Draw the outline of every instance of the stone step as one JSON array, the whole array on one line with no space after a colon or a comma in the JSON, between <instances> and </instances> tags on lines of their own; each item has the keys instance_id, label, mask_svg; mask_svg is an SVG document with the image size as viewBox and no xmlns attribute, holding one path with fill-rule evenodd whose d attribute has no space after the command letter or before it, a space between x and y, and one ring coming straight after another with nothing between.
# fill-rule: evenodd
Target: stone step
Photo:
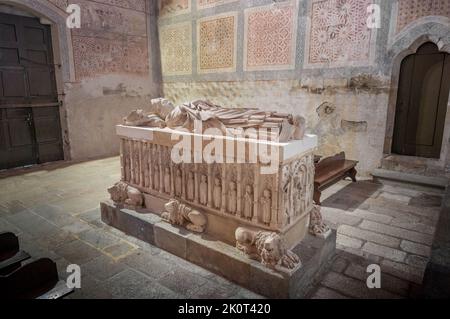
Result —
<instances>
[{"instance_id":1,"label":"stone step","mask_svg":"<svg viewBox=\"0 0 450 319\"><path fill-rule=\"evenodd\" d=\"M444 177L434 177L396 171L379 168L374 170L372 174L374 180L381 183L392 184L396 185L400 184L403 186L416 189L420 189L427 188L444 190L447 186L449 182L448 178Z\"/></svg>"}]
</instances>

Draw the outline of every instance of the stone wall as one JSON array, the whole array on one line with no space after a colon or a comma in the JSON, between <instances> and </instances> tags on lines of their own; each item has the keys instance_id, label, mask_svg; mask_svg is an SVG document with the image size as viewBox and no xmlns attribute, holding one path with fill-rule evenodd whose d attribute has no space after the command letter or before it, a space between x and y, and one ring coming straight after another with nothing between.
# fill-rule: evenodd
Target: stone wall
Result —
<instances>
[{"instance_id":1,"label":"stone wall","mask_svg":"<svg viewBox=\"0 0 450 319\"><path fill-rule=\"evenodd\" d=\"M161 0L158 23L160 40L164 96L178 103L203 97L224 106L241 106L283 110L307 117L309 131L319 134L320 146L318 153L329 156L344 149L349 158L360 160L359 171L364 176L381 165L382 156L390 153L390 137L393 120L389 113L395 112L396 89L401 58L420 42L433 41L444 51L450 51L450 16L447 0L430 1L388 0L290 0L282 1L259 0ZM381 11L381 24L379 29L367 29L367 7L371 4L379 4ZM447 143L450 131L446 131L441 159L434 162L442 171L448 163Z\"/></svg>"},{"instance_id":2,"label":"stone wall","mask_svg":"<svg viewBox=\"0 0 450 319\"><path fill-rule=\"evenodd\" d=\"M159 54L156 27L155 5L145 0L75 0L6 0L2 11L17 14L21 12L41 18L41 23L51 24L55 62L60 67L56 69L57 84L61 109L61 119L63 131L65 158L75 160L116 155L119 151L119 145L114 128L132 109L143 108L149 104L150 99L160 95L160 79L159 62L152 63L159 60ZM81 6L81 29L66 28L67 6L72 3Z\"/></svg>"}]
</instances>

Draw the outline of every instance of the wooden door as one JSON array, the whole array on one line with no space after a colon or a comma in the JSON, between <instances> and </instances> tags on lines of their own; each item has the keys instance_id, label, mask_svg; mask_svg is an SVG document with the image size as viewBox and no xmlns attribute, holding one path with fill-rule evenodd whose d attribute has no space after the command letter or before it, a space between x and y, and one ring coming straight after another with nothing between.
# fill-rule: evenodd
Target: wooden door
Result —
<instances>
[{"instance_id":1,"label":"wooden door","mask_svg":"<svg viewBox=\"0 0 450 319\"><path fill-rule=\"evenodd\" d=\"M441 150L450 85L450 55L439 51L436 45L432 43L426 43L418 49L417 53L406 57L402 62L401 66L398 93L392 152L397 154L430 158L439 158Z\"/></svg>"},{"instance_id":2,"label":"wooden door","mask_svg":"<svg viewBox=\"0 0 450 319\"><path fill-rule=\"evenodd\" d=\"M58 101L52 52L50 28L39 23L38 19L5 14L0 14L0 169L15 167L63 159L62 142Z\"/></svg>"}]
</instances>

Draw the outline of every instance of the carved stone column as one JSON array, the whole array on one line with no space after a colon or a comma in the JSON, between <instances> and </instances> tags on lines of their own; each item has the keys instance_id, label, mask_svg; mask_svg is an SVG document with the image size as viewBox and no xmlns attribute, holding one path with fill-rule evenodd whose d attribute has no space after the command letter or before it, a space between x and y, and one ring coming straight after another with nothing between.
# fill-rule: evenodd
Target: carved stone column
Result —
<instances>
[{"instance_id":1,"label":"carved stone column","mask_svg":"<svg viewBox=\"0 0 450 319\"><path fill-rule=\"evenodd\" d=\"M213 195L214 179L213 175L212 164L209 164L208 167L208 207L211 208L213 207Z\"/></svg>"},{"instance_id":2,"label":"carved stone column","mask_svg":"<svg viewBox=\"0 0 450 319\"><path fill-rule=\"evenodd\" d=\"M125 147L124 146L125 141L122 137L120 140L120 156L121 174L121 181L125 181L125 160L124 155L125 157L125 150L124 152Z\"/></svg>"},{"instance_id":3,"label":"carved stone column","mask_svg":"<svg viewBox=\"0 0 450 319\"><path fill-rule=\"evenodd\" d=\"M259 214L259 207L260 207L259 203L260 189L259 185L260 173L260 168L258 164L257 163L254 167L254 183L253 187L254 199L254 203L253 207L254 211L252 221L253 223L257 224L259 219L258 212Z\"/></svg>"},{"instance_id":4,"label":"carved stone column","mask_svg":"<svg viewBox=\"0 0 450 319\"><path fill-rule=\"evenodd\" d=\"M241 219L243 216L242 201L242 197L243 189L245 189L245 185L243 188L242 181L242 166L241 164L237 164L236 166L237 170L237 181L236 179L237 187L237 209L236 216L240 217Z\"/></svg>"}]
</instances>

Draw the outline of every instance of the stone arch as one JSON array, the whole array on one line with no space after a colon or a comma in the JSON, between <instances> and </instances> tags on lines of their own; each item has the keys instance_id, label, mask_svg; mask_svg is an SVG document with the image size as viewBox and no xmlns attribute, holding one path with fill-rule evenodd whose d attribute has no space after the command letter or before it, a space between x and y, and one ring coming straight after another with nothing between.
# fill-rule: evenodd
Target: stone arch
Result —
<instances>
[{"instance_id":1,"label":"stone arch","mask_svg":"<svg viewBox=\"0 0 450 319\"><path fill-rule=\"evenodd\" d=\"M56 64L60 65L60 71L56 70L57 76L58 88L59 92L63 86L63 83L71 82L75 82L75 71L73 59L73 55L71 34L71 30L66 27L66 19L68 15L64 10L47 1L25 0L5 0L1 2L3 3L31 13L35 16L50 22L52 34L52 38L55 63Z\"/></svg>"},{"instance_id":2,"label":"stone arch","mask_svg":"<svg viewBox=\"0 0 450 319\"><path fill-rule=\"evenodd\" d=\"M446 17L436 16L431 16L418 19L406 27L399 33L389 41L385 58L386 63L386 67L390 70L391 78L387 116L385 139L383 151L384 155L390 155L391 153L395 119L397 99L398 84L399 80L401 64L404 58L415 53L419 47L428 42L434 43L440 51L450 53L450 19ZM450 149L446 142L450 137L450 127L446 126L443 138L443 144L439 160L434 160L438 166L445 166L446 155ZM446 118L446 123L450 122L450 105L448 106Z\"/></svg>"}]
</instances>

